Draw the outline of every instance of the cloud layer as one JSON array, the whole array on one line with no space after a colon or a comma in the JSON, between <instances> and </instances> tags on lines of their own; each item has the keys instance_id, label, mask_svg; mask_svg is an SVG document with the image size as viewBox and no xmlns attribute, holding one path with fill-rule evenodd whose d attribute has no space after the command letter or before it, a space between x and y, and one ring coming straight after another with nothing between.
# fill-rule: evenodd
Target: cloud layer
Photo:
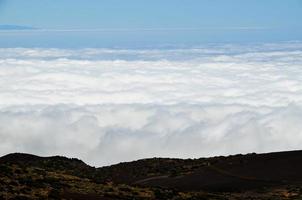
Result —
<instances>
[{"instance_id":1,"label":"cloud layer","mask_svg":"<svg viewBox=\"0 0 302 200\"><path fill-rule=\"evenodd\" d=\"M147 157L195 157L253 152L261 152L296 149L302 148L302 43L291 43L267 44L246 46L234 45L216 45L186 49L144 50L94 49L65 50L61 49L0 49L0 134L1 140L0 155L16 151L47 155L57 154L81 158L91 164L99 166Z\"/></svg>"}]
</instances>

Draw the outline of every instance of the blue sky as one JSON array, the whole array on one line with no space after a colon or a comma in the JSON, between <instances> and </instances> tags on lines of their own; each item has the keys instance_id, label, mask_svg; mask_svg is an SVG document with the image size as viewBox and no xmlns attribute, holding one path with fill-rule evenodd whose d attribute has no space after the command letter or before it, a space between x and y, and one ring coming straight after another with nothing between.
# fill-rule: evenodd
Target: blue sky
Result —
<instances>
[{"instance_id":1,"label":"blue sky","mask_svg":"<svg viewBox=\"0 0 302 200\"><path fill-rule=\"evenodd\" d=\"M302 40L302 0L186 0L91 0L87 1L79 0L0 0L0 24L26 25L48 30L53 32L47 33L48 43L58 43L65 40L67 34L72 42L80 40L85 46L85 38L87 38L86 45L90 45L89 40L102 43L112 40L117 44L140 43L150 44L155 43L180 43L225 42L250 42ZM9 45L9 41L19 41L16 33L2 33L3 46ZM44 44L41 34L22 35L28 39L27 43ZM109 33L91 33L97 29L112 31ZM70 30L70 33L52 33L56 31ZM74 30L83 30L80 34ZM20 36L20 43L25 44ZM84 31L90 30L90 33Z\"/></svg>"},{"instance_id":2,"label":"blue sky","mask_svg":"<svg viewBox=\"0 0 302 200\"><path fill-rule=\"evenodd\" d=\"M302 0L0 0L0 156L12 152L22 152L43 155L61 155L79 158L96 166L153 157L178 157L187 158L257 152L268 152L301 149L302 139L302 53ZM20 29L29 26L37 29ZM25 47L30 49L16 48Z\"/></svg>"}]
</instances>

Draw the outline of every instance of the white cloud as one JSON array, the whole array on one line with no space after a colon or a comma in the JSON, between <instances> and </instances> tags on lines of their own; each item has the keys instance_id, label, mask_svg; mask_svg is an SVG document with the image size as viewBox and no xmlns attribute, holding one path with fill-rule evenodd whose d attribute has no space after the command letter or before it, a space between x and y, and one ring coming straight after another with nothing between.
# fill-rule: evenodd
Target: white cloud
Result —
<instances>
[{"instance_id":1,"label":"white cloud","mask_svg":"<svg viewBox=\"0 0 302 200\"><path fill-rule=\"evenodd\" d=\"M302 134L302 43L282 43L248 46L231 45L211 46L187 49L143 50L86 49L75 50L53 49L0 49L0 155L16 151L47 155L57 154L81 158L90 164L102 165L141 158L157 156L172 157L196 157L236 153L261 152L296 149L301 148Z\"/></svg>"}]
</instances>

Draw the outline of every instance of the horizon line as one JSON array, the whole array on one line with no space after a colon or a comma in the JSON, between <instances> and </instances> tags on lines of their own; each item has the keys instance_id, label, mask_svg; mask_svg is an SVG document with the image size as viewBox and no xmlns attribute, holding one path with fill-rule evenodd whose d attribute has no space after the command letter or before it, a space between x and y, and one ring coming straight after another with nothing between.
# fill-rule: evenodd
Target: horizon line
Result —
<instances>
[{"instance_id":1,"label":"horizon line","mask_svg":"<svg viewBox=\"0 0 302 200\"><path fill-rule=\"evenodd\" d=\"M25 29L0 29L0 32L5 33L10 33L29 32L138 32L140 31L145 32L166 31L215 31L220 30L225 31L240 30L269 30L277 28L275 27L260 27L254 26L256 27L244 26L232 26L228 27L213 27L193 28L97 28L79 29L75 28L65 29L45 29L41 28Z\"/></svg>"}]
</instances>

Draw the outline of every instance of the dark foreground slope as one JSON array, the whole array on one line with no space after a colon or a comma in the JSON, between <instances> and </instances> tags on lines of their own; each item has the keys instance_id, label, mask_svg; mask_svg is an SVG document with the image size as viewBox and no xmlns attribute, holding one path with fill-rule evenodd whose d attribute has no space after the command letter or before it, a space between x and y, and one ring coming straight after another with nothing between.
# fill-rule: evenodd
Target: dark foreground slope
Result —
<instances>
[{"instance_id":1,"label":"dark foreground slope","mask_svg":"<svg viewBox=\"0 0 302 200\"><path fill-rule=\"evenodd\" d=\"M25 154L10 154L0 158L0 199L116 199L239 199L302 199L302 151L293 151L265 154L254 154L196 159L170 159L158 158L148 159L99 168L90 167L80 160L56 156L52 157L41 157Z\"/></svg>"}]
</instances>

